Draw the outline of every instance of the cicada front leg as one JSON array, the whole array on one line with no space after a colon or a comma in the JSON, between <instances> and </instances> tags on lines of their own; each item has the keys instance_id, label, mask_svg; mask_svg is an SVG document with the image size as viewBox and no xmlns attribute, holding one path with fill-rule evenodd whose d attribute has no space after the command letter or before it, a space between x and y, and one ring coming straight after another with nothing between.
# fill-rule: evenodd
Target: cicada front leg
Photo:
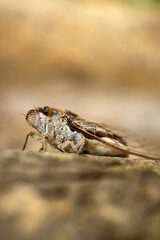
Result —
<instances>
[{"instance_id":1,"label":"cicada front leg","mask_svg":"<svg viewBox=\"0 0 160 240\"><path fill-rule=\"evenodd\" d=\"M42 143L42 146L39 151L44 151L42 150L46 151L47 149L46 134L45 133L43 134L42 135L34 132L29 132L31 133L27 134L24 144L22 150L24 151L26 147L28 140L29 136L30 136L37 141Z\"/></svg>"},{"instance_id":2,"label":"cicada front leg","mask_svg":"<svg viewBox=\"0 0 160 240\"><path fill-rule=\"evenodd\" d=\"M35 132L31 132L27 134L26 137L22 150L23 152L25 150L28 140L29 136L34 137L32 138L36 138L37 134L40 138L40 134L34 133Z\"/></svg>"},{"instance_id":3,"label":"cicada front leg","mask_svg":"<svg viewBox=\"0 0 160 240\"><path fill-rule=\"evenodd\" d=\"M42 145L40 149L39 148L39 152L46 151L47 151L47 143L46 138L47 140L47 135L48 134L44 133L41 135L41 139L38 139L36 140L42 142Z\"/></svg>"},{"instance_id":4,"label":"cicada front leg","mask_svg":"<svg viewBox=\"0 0 160 240\"><path fill-rule=\"evenodd\" d=\"M58 145L58 148L64 152L75 153L79 154L81 153L85 143L85 139L83 137L78 143L74 144L73 141L66 141Z\"/></svg>"}]
</instances>

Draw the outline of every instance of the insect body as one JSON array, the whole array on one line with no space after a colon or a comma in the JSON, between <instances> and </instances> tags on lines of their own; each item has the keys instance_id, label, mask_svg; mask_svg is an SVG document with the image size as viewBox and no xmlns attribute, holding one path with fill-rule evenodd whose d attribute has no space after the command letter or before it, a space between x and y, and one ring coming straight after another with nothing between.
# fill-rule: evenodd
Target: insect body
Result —
<instances>
[{"instance_id":1,"label":"insect body","mask_svg":"<svg viewBox=\"0 0 160 240\"><path fill-rule=\"evenodd\" d=\"M66 110L62 110L45 106L47 107L41 108L37 108L29 110L26 115L26 120L32 127L36 129L38 133L31 132L27 135L25 143L24 142L23 150L25 149L29 136L31 136L43 144L40 150L46 150L46 144L49 143L51 147L56 148L63 152L83 154L88 154L104 156L117 156L126 157L130 154L147 158L158 159L150 153L145 151L138 146L131 147L125 131L123 130L116 130L106 125L84 120L74 113L70 111ZM131 137L135 140L135 137Z\"/></svg>"}]
</instances>

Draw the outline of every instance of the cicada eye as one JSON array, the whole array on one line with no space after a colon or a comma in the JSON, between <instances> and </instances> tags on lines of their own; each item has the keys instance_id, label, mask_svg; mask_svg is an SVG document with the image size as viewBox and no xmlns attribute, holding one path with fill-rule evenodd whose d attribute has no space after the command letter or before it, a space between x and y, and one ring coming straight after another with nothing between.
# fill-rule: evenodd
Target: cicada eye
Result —
<instances>
[{"instance_id":1,"label":"cicada eye","mask_svg":"<svg viewBox=\"0 0 160 240\"><path fill-rule=\"evenodd\" d=\"M48 115L49 111L49 107L45 106L42 110L42 112L46 115Z\"/></svg>"},{"instance_id":2,"label":"cicada eye","mask_svg":"<svg viewBox=\"0 0 160 240\"><path fill-rule=\"evenodd\" d=\"M42 113L47 116L52 116L53 112L53 109L51 107L45 106L46 107L42 108Z\"/></svg>"}]
</instances>

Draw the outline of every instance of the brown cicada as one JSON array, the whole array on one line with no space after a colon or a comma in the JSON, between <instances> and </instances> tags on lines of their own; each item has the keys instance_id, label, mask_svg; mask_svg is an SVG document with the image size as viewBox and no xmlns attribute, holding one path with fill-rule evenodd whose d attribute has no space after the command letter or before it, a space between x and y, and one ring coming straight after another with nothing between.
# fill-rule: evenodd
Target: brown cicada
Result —
<instances>
[{"instance_id":1,"label":"brown cicada","mask_svg":"<svg viewBox=\"0 0 160 240\"><path fill-rule=\"evenodd\" d=\"M41 143L43 144L40 150L46 150L46 144L49 143L51 147L56 148L63 152L83 154L89 154L103 156L117 156L126 157L131 154L136 156L153 159L160 159L159 155L152 154L156 151L152 148L148 149L150 145L145 143L139 139L138 139L136 135L131 132L121 129L117 129L104 124L88 121L79 117L78 115L68 110L62 110L45 106L47 107L32 109L28 111L25 117L27 122L34 128L38 131L38 133L30 132L27 136L23 147L23 151L25 149L29 136L31 136Z\"/></svg>"}]
</instances>

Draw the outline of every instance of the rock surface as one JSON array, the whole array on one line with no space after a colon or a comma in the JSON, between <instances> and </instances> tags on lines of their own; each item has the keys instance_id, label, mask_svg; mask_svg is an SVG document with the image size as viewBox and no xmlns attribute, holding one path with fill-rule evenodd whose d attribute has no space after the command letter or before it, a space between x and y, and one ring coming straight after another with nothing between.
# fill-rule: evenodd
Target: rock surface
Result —
<instances>
[{"instance_id":1,"label":"rock surface","mask_svg":"<svg viewBox=\"0 0 160 240\"><path fill-rule=\"evenodd\" d=\"M50 153L25 152L9 150L4 150L0 152L0 239L25 240L46 240L50 239L59 240L78 240L85 239L89 240L114 239L133 239L158 240L160 236L160 161L147 160L143 159L128 159L91 156L87 155L83 156L78 156L74 154Z\"/></svg>"}]
</instances>

